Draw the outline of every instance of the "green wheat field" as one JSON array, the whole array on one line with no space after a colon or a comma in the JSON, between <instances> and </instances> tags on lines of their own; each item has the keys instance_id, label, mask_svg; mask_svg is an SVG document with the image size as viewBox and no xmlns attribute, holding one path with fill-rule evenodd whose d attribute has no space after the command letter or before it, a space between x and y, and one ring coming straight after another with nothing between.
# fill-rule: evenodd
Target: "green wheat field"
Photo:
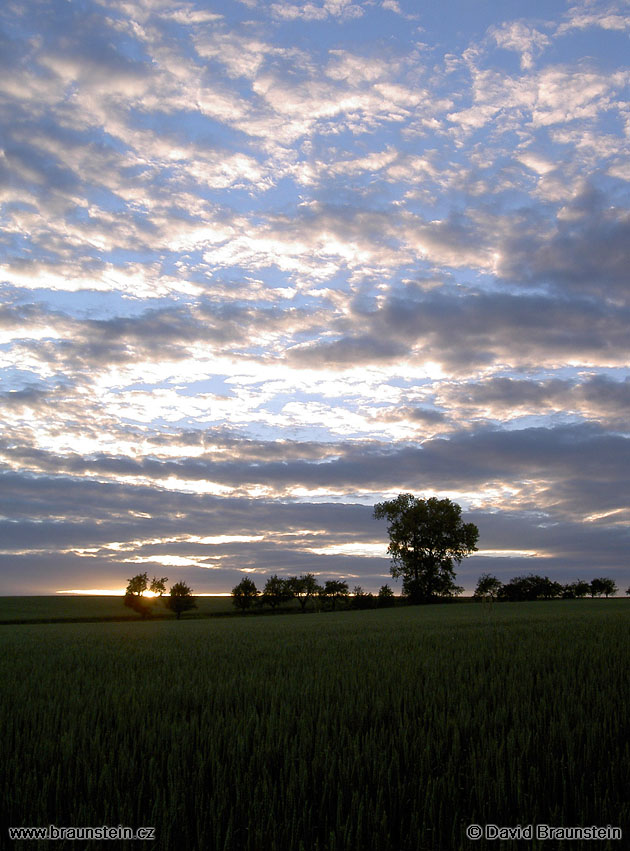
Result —
<instances>
[{"instance_id":1,"label":"green wheat field","mask_svg":"<svg viewBox=\"0 0 630 851\"><path fill-rule=\"evenodd\" d=\"M446 851L462 849L554 848L549 842L516 843L466 839L468 824L584 826L618 826L625 832L623 841L570 842L557 848L622 849L630 836L630 600L614 599L493 604L445 605L283 616L245 616L147 621L14 624L0 625L2 766L0 781L6 826L154 826L154 842L9 842L5 827L0 847L198 849L216 851ZM82 616L77 600L3 598L0 602L0 620ZM96 616L116 617L122 601L91 600ZM205 603L209 614L229 611L229 599Z\"/></svg>"}]
</instances>

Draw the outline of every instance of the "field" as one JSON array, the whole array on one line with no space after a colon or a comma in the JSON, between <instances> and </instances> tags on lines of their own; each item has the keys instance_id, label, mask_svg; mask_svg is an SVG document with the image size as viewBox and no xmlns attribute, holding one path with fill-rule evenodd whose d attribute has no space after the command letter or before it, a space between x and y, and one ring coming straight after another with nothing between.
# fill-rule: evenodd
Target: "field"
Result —
<instances>
[{"instance_id":1,"label":"field","mask_svg":"<svg viewBox=\"0 0 630 851\"><path fill-rule=\"evenodd\" d=\"M630 603L625 600L572 600L552 602L421 607L304 615L123 622L8 625L0 627L2 766L0 778L5 823L16 826L155 826L156 841L131 843L15 842L7 847L205 849L209 851L456 851L460 849L555 848L621 849L628 840L566 843L469 841L464 830L470 823L506 825L617 826L630 836L630 676Z\"/></svg>"},{"instance_id":2,"label":"field","mask_svg":"<svg viewBox=\"0 0 630 851\"><path fill-rule=\"evenodd\" d=\"M106 596L58 595L60 596L0 597L0 623L23 622L48 622L52 620L73 622L80 621L126 620L137 621L139 616L124 606L122 596ZM197 608L186 614L185 618L206 617L211 614L222 614L235 612L231 597L196 597ZM175 615L167 610L163 605L157 604L155 611L163 619L174 619Z\"/></svg>"}]
</instances>

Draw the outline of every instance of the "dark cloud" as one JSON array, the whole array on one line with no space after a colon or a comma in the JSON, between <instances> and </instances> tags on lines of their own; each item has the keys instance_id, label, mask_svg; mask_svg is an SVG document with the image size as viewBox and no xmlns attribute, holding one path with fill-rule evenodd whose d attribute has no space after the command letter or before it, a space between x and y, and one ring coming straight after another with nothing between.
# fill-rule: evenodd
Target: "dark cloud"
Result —
<instances>
[{"instance_id":1,"label":"dark cloud","mask_svg":"<svg viewBox=\"0 0 630 851\"><path fill-rule=\"evenodd\" d=\"M381 361L391 362L397 358L405 354L406 347L395 340L380 338L376 336L362 335L353 337L348 337L331 342L318 342L295 347L288 351L288 358L291 363L310 367L331 365L338 366L353 366L363 363L377 363Z\"/></svg>"},{"instance_id":2,"label":"dark cloud","mask_svg":"<svg viewBox=\"0 0 630 851\"><path fill-rule=\"evenodd\" d=\"M35 409L49 406L52 401L51 396L53 395L50 390L33 386L18 390L14 390L4 393L0 393L0 410L4 407L8 408L23 409Z\"/></svg>"},{"instance_id":3,"label":"dark cloud","mask_svg":"<svg viewBox=\"0 0 630 851\"><path fill-rule=\"evenodd\" d=\"M501 420L509 413L515 415L540 415L550 412L559 412L625 430L630 404L630 380L627 376L623 380L614 379L604 374L586 375L579 380L554 378L538 380L504 376L442 387L439 392L439 400L441 404L457 409L459 419L473 416Z\"/></svg>"},{"instance_id":4,"label":"dark cloud","mask_svg":"<svg viewBox=\"0 0 630 851\"><path fill-rule=\"evenodd\" d=\"M446 422L448 417L444 411L422 406L416 407L402 407L388 411L384 414L376 415L376 418L388 422L394 422L404 420L409 420L430 426L433 425L440 425Z\"/></svg>"},{"instance_id":5,"label":"dark cloud","mask_svg":"<svg viewBox=\"0 0 630 851\"><path fill-rule=\"evenodd\" d=\"M449 289L430 292L420 298L411 298L403 294L391 294L379 310L358 312L353 316L353 325L370 331L359 336L349 335L332 342L319 341L290 352L288 356L304 365L333 364L365 364L413 352L417 357L440 362L450 370L463 371L497 363L524 367L574 358L582 360L623 362L630 314L628 308L582 299L535 295L519 295L481 291L455 294Z\"/></svg>"},{"instance_id":6,"label":"dark cloud","mask_svg":"<svg viewBox=\"0 0 630 851\"><path fill-rule=\"evenodd\" d=\"M319 459L254 460L239 457L237 447L233 447L231 460L223 460L223 453L178 460L150 458L133 459L100 454L88 458L78 454L56 455L39 450L12 450L13 461L36 466L43 472L62 471L71 476L93 475L110 477L131 476L149 481L179 480L217 483L238 490L260 483L282 495L290 487L331 488L348 492L368 490L378 492L396 483L400 488L421 491L428 486L442 490L477 489L496 486L514 487L520 492L519 502L534 505L538 499L541 510L563 511L563 504L570 501L572 509L587 514L615 505L622 508L630 505L630 467L627 436L607 433L599 427L582 425L512 430L484 429L477 432L462 432L427 440L420 446L409 445L392 448L375 441L338 445L333 456L328 458L323 450Z\"/></svg>"},{"instance_id":7,"label":"dark cloud","mask_svg":"<svg viewBox=\"0 0 630 851\"><path fill-rule=\"evenodd\" d=\"M630 408L630 377L626 377L623 381L616 381L604 375L596 375L589 378L576 388L579 394L588 402L597 405L602 412L610 411L619 414L620 416L627 415Z\"/></svg>"},{"instance_id":8,"label":"dark cloud","mask_svg":"<svg viewBox=\"0 0 630 851\"><path fill-rule=\"evenodd\" d=\"M514 229L501 246L502 259L500 269L502 276L518 284L535 285L544 284L565 293L587 294L603 300L628 305L628 267L630 263L630 215L627 209L610 205L610 198L590 184L562 210L562 215L551 229L537 226Z\"/></svg>"}]
</instances>

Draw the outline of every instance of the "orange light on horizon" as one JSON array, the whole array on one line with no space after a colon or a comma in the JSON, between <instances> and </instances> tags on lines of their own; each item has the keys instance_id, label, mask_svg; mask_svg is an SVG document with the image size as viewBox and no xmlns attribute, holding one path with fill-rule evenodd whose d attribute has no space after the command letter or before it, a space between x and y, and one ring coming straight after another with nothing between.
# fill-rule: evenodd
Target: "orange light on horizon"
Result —
<instances>
[{"instance_id":1,"label":"orange light on horizon","mask_svg":"<svg viewBox=\"0 0 630 851\"><path fill-rule=\"evenodd\" d=\"M125 593L125 589L116 590L106 589L65 589L63 590L56 590L54 594L67 595L98 596L118 596L122 597ZM195 593L193 590L193 596L198 597L228 597L233 596L228 592L221 592L213 593L205 592ZM150 597L159 596L147 590L142 596Z\"/></svg>"}]
</instances>

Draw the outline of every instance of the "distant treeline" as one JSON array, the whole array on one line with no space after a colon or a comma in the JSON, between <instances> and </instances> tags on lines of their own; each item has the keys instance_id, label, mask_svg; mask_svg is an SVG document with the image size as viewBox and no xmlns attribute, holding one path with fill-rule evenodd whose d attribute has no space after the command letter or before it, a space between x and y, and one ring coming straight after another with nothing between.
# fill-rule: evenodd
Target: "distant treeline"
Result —
<instances>
[{"instance_id":1,"label":"distant treeline","mask_svg":"<svg viewBox=\"0 0 630 851\"><path fill-rule=\"evenodd\" d=\"M479 579L473 598L477 600L496 599L500 601L527 601L545 599L574 599L588 597L609 597L617 592L617 586L613 579L605 577L596 578L589 582L581 580L566 584L562 584L552 580L548 577L534 574L515 577L506 583L502 583L498 578L485 572Z\"/></svg>"},{"instance_id":2,"label":"distant treeline","mask_svg":"<svg viewBox=\"0 0 630 851\"><path fill-rule=\"evenodd\" d=\"M389 585L382 585L377 595L367 592L360 586L355 586L351 592L347 582L342 580L328 580L322 585L318 583L313 574L309 573L296 577L281 578L276 575L270 576L261 592L252 580L247 577L232 589L233 604L244 612L255 607L268 606L273 610L277 609L280 605L296 599L303 613L309 604L317 610L334 610L340 607L361 609L392 606L396 602L393 590Z\"/></svg>"},{"instance_id":3,"label":"distant treeline","mask_svg":"<svg viewBox=\"0 0 630 851\"><path fill-rule=\"evenodd\" d=\"M377 595L366 591L359 584L351 590L345 580L328 580L321 585L312 573L302 575L284 578L274 575L268 578L263 588L259 590L252 579L246 577L232 589L232 600L234 605L243 612L267 607L273 611L292 601L297 601L303 613L308 607L319 611L333 611L340 608L364 609L388 607L401 603L411 602L404 594L402 598L396 597L390 585L382 585ZM590 582L582 580L564 584L552 580L548 577L533 574L515 577L504 584L495 576L486 573L479 577L473 600L526 601L549 599L573 599L589 597L609 597L617 592L617 586L613 579L606 577L595 578Z\"/></svg>"}]
</instances>

